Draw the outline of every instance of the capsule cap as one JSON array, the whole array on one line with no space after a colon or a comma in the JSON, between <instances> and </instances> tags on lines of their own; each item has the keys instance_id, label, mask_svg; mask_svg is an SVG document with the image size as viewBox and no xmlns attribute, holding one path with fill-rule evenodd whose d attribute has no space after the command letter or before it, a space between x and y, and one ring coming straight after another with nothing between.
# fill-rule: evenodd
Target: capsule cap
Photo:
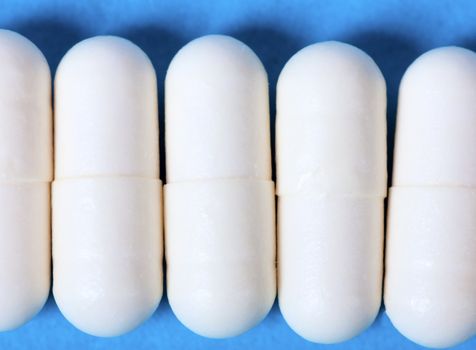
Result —
<instances>
[{"instance_id":1,"label":"capsule cap","mask_svg":"<svg viewBox=\"0 0 476 350\"><path fill-rule=\"evenodd\" d=\"M455 47L443 47L428 52L421 56L409 67L402 80L399 97L394 165L393 186L459 186L476 187L476 54L466 49Z\"/></svg>"},{"instance_id":2,"label":"capsule cap","mask_svg":"<svg viewBox=\"0 0 476 350\"><path fill-rule=\"evenodd\" d=\"M0 149L0 181L50 181L52 177L52 124L51 101L51 79L49 67L43 55L35 45L23 36L7 30L0 30L0 137L2 141Z\"/></svg>"},{"instance_id":3,"label":"capsule cap","mask_svg":"<svg viewBox=\"0 0 476 350\"><path fill-rule=\"evenodd\" d=\"M167 183L205 179L244 178L266 180L271 179L268 84L267 75L261 62L251 49L241 42L230 37L218 35L211 35L194 40L179 51L170 64L165 83L166 115Z\"/></svg>"},{"instance_id":4,"label":"capsule cap","mask_svg":"<svg viewBox=\"0 0 476 350\"><path fill-rule=\"evenodd\" d=\"M379 69L372 59L362 51L352 46L337 42L323 42L306 47L293 56L286 65L280 75L277 87L277 117L276 128L277 150L277 192L281 195L312 191L324 193L337 193L385 196L387 187L386 180L386 89L384 79Z\"/></svg>"},{"instance_id":5,"label":"capsule cap","mask_svg":"<svg viewBox=\"0 0 476 350\"><path fill-rule=\"evenodd\" d=\"M56 178L103 176L130 176L152 178L159 178L157 87L155 71L150 61L143 51L129 41L121 38L109 36L100 36L85 40L77 44L65 55L58 68L55 80L55 144L59 145L56 149Z\"/></svg>"}]
</instances>

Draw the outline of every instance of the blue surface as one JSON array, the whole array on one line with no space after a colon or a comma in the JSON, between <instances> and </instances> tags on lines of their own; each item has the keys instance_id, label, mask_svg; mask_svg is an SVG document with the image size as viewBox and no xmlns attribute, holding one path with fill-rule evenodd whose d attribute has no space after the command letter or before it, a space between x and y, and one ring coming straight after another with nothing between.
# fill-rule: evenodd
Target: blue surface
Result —
<instances>
[{"instance_id":1,"label":"blue surface","mask_svg":"<svg viewBox=\"0 0 476 350\"><path fill-rule=\"evenodd\" d=\"M398 84L405 69L418 55L434 47L455 44L476 49L476 1L419 1L409 0L375 1L368 0L356 1L259 1L255 0L227 1L174 1L166 2L149 0L111 1L98 1L30 0L14 1L0 0L0 27L15 30L28 37L43 51L54 71L62 56L73 44L86 37L101 34L115 34L129 38L145 50L155 64L158 73L161 103L161 121L163 114L163 80L167 66L175 52L188 41L199 36L212 33L222 33L237 37L254 49L265 64L270 77L272 105L274 105L274 90L278 73L291 55L301 48L317 41L334 39L348 42L365 50L375 59L387 79L389 103L388 117L389 125L389 146L392 150ZM153 317L136 330L124 336L111 339L96 338L82 333L67 323L51 299L36 318L20 329L0 334L0 349L153 349L212 349L217 348L240 349L404 349L422 349L399 335L382 311L372 327L351 341L328 347L307 342L293 333L285 323L276 305L262 324L242 336L226 340L209 340L193 334L179 323L164 299ZM456 349L476 349L476 337L461 345Z\"/></svg>"}]
</instances>

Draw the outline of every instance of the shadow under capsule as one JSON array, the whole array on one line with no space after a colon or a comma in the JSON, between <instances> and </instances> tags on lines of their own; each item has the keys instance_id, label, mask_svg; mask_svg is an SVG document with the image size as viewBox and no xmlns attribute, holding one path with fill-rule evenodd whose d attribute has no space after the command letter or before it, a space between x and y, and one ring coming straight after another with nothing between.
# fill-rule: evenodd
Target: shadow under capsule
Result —
<instances>
[{"instance_id":1,"label":"shadow under capsule","mask_svg":"<svg viewBox=\"0 0 476 350\"><path fill-rule=\"evenodd\" d=\"M456 40L455 42L444 46L457 46L471 50L475 52L476 52L476 36L472 37L468 37L462 38L460 40Z\"/></svg>"},{"instance_id":2,"label":"shadow under capsule","mask_svg":"<svg viewBox=\"0 0 476 350\"><path fill-rule=\"evenodd\" d=\"M67 51L78 42L86 38L86 34L81 32L79 28L74 26L70 23L60 21L54 18L32 18L19 23L13 23L7 28L17 32L23 35L33 42L44 54L49 64L53 77L60 61Z\"/></svg>"},{"instance_id":3,"label":"shadow under capsule","mask_svg":"<svg viewBox=\"0 0 476 350\"><path fill-rule=\"evenodd\" d=\"M386 81L387 89L387 156L388 184L391 185L392 181L393 159L398 100L399 85L404 74L407 69L416 58L422 53L422 49L412 39L395 34L379 31L373 31L360 33L345 39L345 41L361 49L371 56L379 67ZM387 219L388 199L385 199L384 206L384 227L387 227ZM376 322L382 319L385 308L383 301L377 317ZM382 292L384 293L385 285L385 263L382 284ZM384 238L384 258L386 254L386 232Z\"/></svg>"},{"instance_id":4,"label":"shadow under capsule","mask_svg":"<svg viewBox=\"0 0 476 350\"><path fill-rule=\"evenodd\" d=\"M189 40L170 30L156 25L147 25L143 26L134 26L114 34L130 40L144 51L150 59L156 72L157 78L158 97L159 105L159 137L160 159L160 177L165 184L166 180L166 163L165 140L165 103L164 86L167 70L174 56ZM167 288L166 280L167 274L166 262L164 255L163 264L163 294L162 299L157 309L152 317L153 320L164 327L171 323L158 322L163 318L175 318L169 305L166 292Z\"/></svg>"},{"instance_id":5,"label":"shadow under capsule","mask_svg":"<svg viewBox=\"0 0 476 350\"><path fill-rule=\"evenodd\" d=\"M366 32L360 33L343 40L363 50L372 57L381 70L385 78L387 86L387 121L388 129L387 134L389 183L391 183L391 177L393 165L393 159L394 139L396 120L398 97L398 91L401 79L409 65L423 52L416 42L409 37L403 37L396 34L379 31Z\"/></svg>"},{"instance_id":6,"label":"shadow under capsule","mask_svg":"<svg viewBox=\"0 0 476 350\"><path fill-rule=\"evenodd\" d=\"M232 36L243 42L253 50L261 60L268 74L269 84L270 113L271 140L273 175L273 180L276 180L275 157L275 127L276 105L276 86L280 72L288 60L302 47L302 43L295 37L290 34L271 27L257 26L255 27L247 27L228 33Z\"/></svg>"},{"instance_id":7,"label":"shadow under capsule","mask_svg":"<svg viewBox=\"0 0 476 350\"><path fill-rule=\"evenodd\" d=\"M158 91L159 111L159 125L160 133L159 137L160 153L160 177L165 183L166 175L165 135L164 86L165 78L168 67L171 61L180 48L186 44L188 40L174 32L159 26L151 25L139 26L130 27L116 34L130 40L137 45L147 54L154 66L157 76Z\"/></svg>"},{"instance_id":8,"label":"shadow under capsule","mask_svg":"<svg viewBox=\"0 0 476 350\"><path fill-rule=\"evenodd\" d=\"M73 26L69 23L62 22L52 18L35 18L37 17L16 22L12 22L3 28L14 31L24 36L31 41L38 47L45 57L50 68L53 79L57 66L64 55L68 50L84 37L84 36L77 27ZM47 300L41 311L42 315L58 312L54 300L51 289ZM50 285L52 285L52 274L51 272Z\"/></svg>"}]
</instances>

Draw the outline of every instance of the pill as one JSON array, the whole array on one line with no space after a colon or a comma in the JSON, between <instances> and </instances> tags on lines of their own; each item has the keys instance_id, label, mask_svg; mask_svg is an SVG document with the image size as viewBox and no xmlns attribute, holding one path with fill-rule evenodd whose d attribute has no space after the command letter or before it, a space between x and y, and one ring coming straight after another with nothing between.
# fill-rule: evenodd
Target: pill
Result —
<instances>
[{"instance_id":1,"label":"pill","mask_svg":"<svg viewBox=\"0 0 476 350\"><path fill-rule=\"evenodd\" d=\"M386 154L386 85L380 70L369 56L355 47L340 42L323 42L306 47L294 55L284 67L279 77L277 87L276 147L278 207L278 290L279 306L286 321L294 331L310 341L322 343L335 343L354 337L370 325L378 313L381 304L383 257L383 210L387 189Z\"/></svg>"},{"instance_id":2,"label":"pill","mask_svg":"<svg viewBox=\"0 0 476 350\"><path fill-rule=\"evenodd\" d=\"M259 59L245 44L227 36L213 35L194 40L179 51L173 59L167 72L165 86L165 106L167 183L165 187L165 226L168 298L174 313L183 324L200 335L217 338L231 337L246 331L261 321L270 310L276 296L275 244L275 217L274 184L271 178L268 85L267 75Z\"/></svg>"},{"instance_id":3,"label":"pill","mask_svg":"<svg viewBox=\"0 0 476 350\"><path fill-rule=\"evenodd\" d=\"M399 95L393 179L389 200L386 258L385 303L387 313L395 327L404 335L415 342L430 347L448 347L464 341L476 333L476 62L476 54L463 48L447 47L430 51L419 58L409 67L402 80Z\"/></svg>"},{"instance_id":4,"label":"pill","mask_svg":"<svg viewBox=\"0 0 476 350\"><path fill-rule=\"evenodd\" d=\"M0 209L0 331L17 328L35 316L41 309L48 297L50 285L50 184L53 174L51 92L51 77L49 68L45 58L36 46L24 37L8 30L0 30Z\"/></svg>"},{"instance_id":5,"label":"pill","mask_svg":"<svg viewBox=\"0 0 476 350\"><path fill-rule=\"evenodd\" d=\"M99 36L82 41L73 47L60 62L55 79L55 179L52 192L53 206L53 294L62 314L75 326L86 333L99 336L111 336L123 334L138 326L154 312L162 296L162 275L161 182L159 178L157 87L155 72L150 60L139 48L127 40L110 36Z\"/></svg>"}]
</instances>

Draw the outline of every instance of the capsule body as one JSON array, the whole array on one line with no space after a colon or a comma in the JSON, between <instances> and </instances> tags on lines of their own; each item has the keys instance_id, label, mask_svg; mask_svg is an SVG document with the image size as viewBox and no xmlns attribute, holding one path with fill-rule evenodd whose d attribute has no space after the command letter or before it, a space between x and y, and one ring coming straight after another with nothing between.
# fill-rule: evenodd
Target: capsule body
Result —
<instances>
[{"instance_id":1,"label":"capsule body","mask_svg":"<svg viewBox=\"0 0 476 350\"><path fill-rule=\"evenodd\" d=\"M464 341L476 333L476 103L476 53L455 46L432 50L419 58L407 69L400 86L394 163L393 182L389 199L386 259L385 300L386 311L395 327L408 338L422 345L433 347L448 347Z\"/></svg>"},{"instance_id":2,"label":"capsule body","mask_svg":"<svg viewBox=\"0 0 476 350\"><path fill-rule=\"evenodd\" d=\"M278 208L278 292L280 309L287 322L298 334L311 341L322 343L333 343L346 340L360 333L372 323L380 309L383 256L383 206L386 193L386 89L382 74L371 58L357 48L339 42L325 42L306 47L293 56L281 72L277 87L276 145Z\"/></svg>"},{"instance_id":3,"label":"capsule body","mask_svg":"<svg viewBox=\"0 0 476 350\"><path fill-rule=\"evenodd\" d=\"M155 72L148 58L140 49L128 41L117 37L95 37L79 43L68 52L59 65L55 80L55 142L56 146L55 179L53 186L53 229L54 297L61 311L68 320L81 330L97 336L113 336L127 332L136 327L154 312L162 296L162 256L161 183L159 173L157 105Z\"/></svg>"},{"instance_id":4,"label":"capsule body","mask_svg":"<svg viewBox=\"0 0 476 350\"><path fill-rule=\"evenodd\" d=\"M52 178L52 124L51 101L51 78L48 65L42 53L29 40L11 31L0 30L0 215L0 331L10 330L20 326L37 314L44 304L49 294L50 282L50 182Z\"/></svg>"},{"instance_id":5,"label":"capsule body","mask_svg":"<svg viewBox=\"0 0 476 350\"><path fill-rule=\"evenodd\" d=\"M266 72L256 55L242 43L227 36L207 36L193 41L179 51L168 69L166 80L166 126L167 182L165 189L165 226L168 300L175 314L188 328L201 335L220 338L233 336L244 332L262 320L271 308L276 294L275 249L274 185L271 179L268 92Z\"/></svg>"}]
</instances>

